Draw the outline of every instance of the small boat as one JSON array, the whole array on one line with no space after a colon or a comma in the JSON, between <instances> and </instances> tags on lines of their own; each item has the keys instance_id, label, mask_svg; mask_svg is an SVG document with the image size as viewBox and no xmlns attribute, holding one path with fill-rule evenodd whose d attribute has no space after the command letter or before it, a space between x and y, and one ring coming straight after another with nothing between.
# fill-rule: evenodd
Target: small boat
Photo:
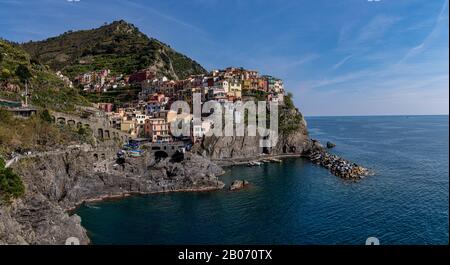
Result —
<instances>
[{"instance_id":1,"label":"small boat","mask_svg":"<svg viewBox=\"0 0 450 265\"><path fill-rule=\"evenodd\" d=\"M83 204L88 208L95 209L100 209L100 207L93 205L95 204L88 203Z\"/></svg>"},{"instance_id":2,"label":"small boat","mask_svg":"<svg viewBox=\"0 0 450 265\"><path fill-rule=\"evenodd\" d=\"M130 152L129 150L129 155L133 157L141 157L143 152L145 151L139 150L131 150Z\"/></svg>"}]
</instances>

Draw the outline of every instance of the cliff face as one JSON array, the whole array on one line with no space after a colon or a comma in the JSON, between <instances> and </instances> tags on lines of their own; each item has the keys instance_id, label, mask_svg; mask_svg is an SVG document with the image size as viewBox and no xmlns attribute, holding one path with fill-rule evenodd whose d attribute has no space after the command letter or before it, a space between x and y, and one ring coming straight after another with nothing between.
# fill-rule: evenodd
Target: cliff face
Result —
<instances>
[{"instance_id":1,"label":"cliff face","mask_svg":"<svg viewBox=\"0 0 450 265\"><path fill-rule=\"evenodd\" d=\"M306 122L300 112L295 109L281 109L280 116L279 137L276 146L269 148L264 148L260 147L260 141L261 137L255 136L215 137L205 137L201 144L195 145L194 151L203 156L216 160L250 159L255 158L263 154L274 155L301 155L308 151L312 148L312 143L309 137ZM288 130L282 124L292 124L295 123L295 126Z\"/></svg>"},{"instance_id":2,"label":"cliff face","mask_svg":"<svg viewBox=\"0 0 450 265\"><path fill-rule=\"evenodd\" d=\"M10 205L0 205L0 244L64 244L66 239L70 237L77 237L82 244L90 243L85 230L80 224L81 220L77 215L70 216L67 211L82 202L109 197L118 197L132 193L147 193L177 191L195 191L220 189L225 186L216 176L222 173L222 169L204 158L194 155L188 154L183 162L173 163L167 160L156 162L149 155L139 158L129 158L123 165L117 166L112 158L115 154L112 149L100 152L80 150L68 151L64 154L43 156L22 161L14 167L15 171L22 176L26 189L26 193L24 197L15 201ZM106 158L102 161L95 161L94 154Z\"/></svg>"},{"instance_id":3,"label":"cliff face","mask_svg":"<svg viewBox=\"0 0 450 265\"><path fill-rule=\"evenodd\" d=\"M67 238L72 237L77 237L83 245L89 242L85 229L80 224L81 220L77 215L69 216L62 207L55 202L50 200L42 194L37 193L28 194L23 198L15 201L12 205L4 206L0 205L0 244L64 244Z\"/></svg>"},{"instance_id":4,"label":"cliff face","mask_svg":"<svg viewBox=\"0 0 450 265\"><path fill-rule=\"evenodd\" d=\"M280 118L280 133L277 145L271 149L259 148L260 137L207 137L201 144L194 146L193 152L187 154L181 163L167 160L156 162L148 152L142 158L128 158L120 166L114 158L117 147L113 146L98 147L94 149L86 145L76 149L69 149L60 153L44 154L34 158L25 159L14 165L14 171L21 176L26 188L25 197L16 200L10 205L0 203L0 244L64 244L68 237L77 237L81 244L89 244L89 239L78 215L69 215L67 211L86 201L97 200L110 197L120 197L130 194L141 194L176 191L201 191L222 189L225 185L216 177L224 171L211 160L228 165L237 160L248 160L263 158L262 154L275 155L304 155L313 161L327 168L335 175L349 179L358 179L367 174L368 170L327 153L318 143L309 138L305 120L296 108L283 109Z\"/></svg>"}]
</instances>

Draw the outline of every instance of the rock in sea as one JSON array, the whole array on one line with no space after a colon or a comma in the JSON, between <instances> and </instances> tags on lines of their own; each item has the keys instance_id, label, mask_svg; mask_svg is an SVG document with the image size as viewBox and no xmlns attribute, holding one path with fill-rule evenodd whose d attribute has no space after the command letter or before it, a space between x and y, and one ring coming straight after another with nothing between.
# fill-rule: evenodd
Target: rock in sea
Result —
<instances>
[{"instance_id":1,"label":"rock in sea","mask_svg":"<svg viewBox=\"0 0 450 265\"><path fill-rule=\"evenodd\" d=\"M327 148L331 149L332 148L333 148L337 145L329 141L326 143Z\"/></svg>"},{"instance_id":2,"label":"rock in sea","mask_svg":"<svg viewBox=\"0 0 450 265\"><path fill-rule=\"evenodd\" d=\"M244 187L249 185L249 182L245 180L237 180L233 181L230 187L230 190L238 190L244 188Z\"/></svg>"}]
</instances>

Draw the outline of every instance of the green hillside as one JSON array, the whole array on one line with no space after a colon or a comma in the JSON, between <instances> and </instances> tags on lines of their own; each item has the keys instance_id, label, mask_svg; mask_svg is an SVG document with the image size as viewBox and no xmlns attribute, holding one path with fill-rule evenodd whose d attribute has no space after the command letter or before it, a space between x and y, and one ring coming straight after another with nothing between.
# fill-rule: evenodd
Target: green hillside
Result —
<instances>
[{"instance_id":1,"label":"green hillside","mask_svg":"<svg viewBox=\"0 0 450 265\"><path fill-rule=\"evenodd\" d=\"M93 70L98 70L108 68L114 73L120 73L129 74L135 71L149 67L157 71L159 75L175 79L181 79L191 74L197 74L206 72L204 68L193 60L177 52L165 44L142 33L133 25L121 20L96 29L67 32L59 36L42 41L23 43L23 48L27 51L37 60L55 70L60 70L66 75L72 78L78 74Z\"/></svg>"},{"instance_id":2,"label":"green hillside","mask_svg":"<svg viewBox=\"0 0 450 265\"><path fill-rule=\"evenodd\" d=\"M79 95L77 89L70 88L51 70L37 61L31 58L31 56L18 45L4 40L0 40L0 98L15 101L23 100L25 83L26 79L28 81L31 104L40 107L64 111L69 111L73 110L75 105L86 105L88 102L83 97Z\"/></svg>"}]
</instances>

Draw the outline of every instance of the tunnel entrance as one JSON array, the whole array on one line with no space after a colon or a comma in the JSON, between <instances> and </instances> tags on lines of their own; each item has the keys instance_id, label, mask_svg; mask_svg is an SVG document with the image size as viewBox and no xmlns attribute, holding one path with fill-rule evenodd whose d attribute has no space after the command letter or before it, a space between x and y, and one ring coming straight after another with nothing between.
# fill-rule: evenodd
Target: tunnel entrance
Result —
<instances>
[{"instance_id":1,"label":"tunnel entrance","mask_svg":"<svg viewBox=\"0 0 450 265\"><path fill-rule=\"evenodd\" d=\"M160 160L164 159L168 157L168 154L166 152L162 151L156 151L155 154L155 160L159 161Z\"/></svg>"},{"instance_id":2,"label":"tunnel entrance","mask_svg":"<svg viewBox=\"0 0 450 265\"><path fill-rule=\"evenodd\" d=\"M172 155L171 159L171 163L172 162L178 163L183 161L184 159L184 153L179 151L177 151Z\"/></svg>"}]
</instances>

